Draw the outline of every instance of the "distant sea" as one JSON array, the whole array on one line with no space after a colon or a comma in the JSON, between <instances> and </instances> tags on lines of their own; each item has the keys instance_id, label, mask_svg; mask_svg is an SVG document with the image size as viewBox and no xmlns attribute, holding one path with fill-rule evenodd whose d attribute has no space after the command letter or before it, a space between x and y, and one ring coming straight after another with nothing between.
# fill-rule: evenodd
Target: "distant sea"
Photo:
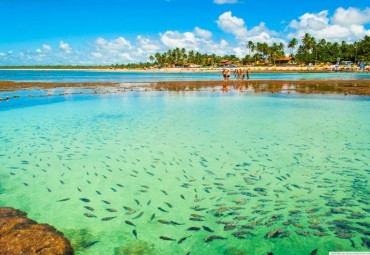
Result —
<instances>
[{"instance_id":1,"label":"distant sea","mask_svg":"<svg viewBox=\"0 0 370 255\"><path fill-rule=\"evenodd\" d=\"M13 81L52 82L143 82L166 81L174 81L215 80L222 80L221 72L219 73L169 73L147 72L112 72L92 71L70 70L53 70L49 71L43 70L0 70L0 80ZM340 79L348 80L365 79L370 79L370 73L251 73L251 79L256 80L266 79L269 80L300 80L331 79L335 80Z\"/></svg>"}]
</instances>

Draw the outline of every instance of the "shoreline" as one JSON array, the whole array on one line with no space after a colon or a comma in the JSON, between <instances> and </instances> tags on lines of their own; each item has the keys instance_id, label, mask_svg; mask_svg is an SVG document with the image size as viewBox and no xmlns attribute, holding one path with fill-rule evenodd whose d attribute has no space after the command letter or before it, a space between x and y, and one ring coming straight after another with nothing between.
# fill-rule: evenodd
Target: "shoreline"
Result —
<instances>
[{"instance_id":1,"label":"shoreline","mask_svg":"<svg viewBox=\"0 0 370 255\"><path fill-rule=\"evenodd\" d=\"M0 71L62 71L82 71L84 72L88 71L93 72L130 73L220 73L224 68L172 68L150 69L116 69L94 68L80 68L82 69L72 68L61 69L55 68L1 68L0 66ZM332 68L326 67L312 66L296 67L298 66L286 67L275 66L269 67L257 66L244 66L246 67L225 68L230 70L241 69L250 69L252 73L317 73L338 73L345 72L362 73L357 70L347 69L341 69L336 71Z\"/></svg>"},{"instance_id":2,"label":"shoreline","mask_svg":"<svg viewBox=\"0 0 370 255\"><path fill-rule=\"evenodd\" d=\"M292 92L310 94L310 93L323 94L322 93L370 96L370 79L368 80L255 80L233 81L226 82L220 81L171 81L149 82L59 82L26 82L0 81L0 92L4 93L9 92L16 92L20 90L48 90L60 88L91 89L95 91L104 88L113 88L119 91L147 90L162 91L199 91L203 89L211 89L213 90L220 89L226 93L230 88L244 92L245 91L256 93L262 93L269 92L273 93L286 92Z\"/></svg>"}]
</instances>

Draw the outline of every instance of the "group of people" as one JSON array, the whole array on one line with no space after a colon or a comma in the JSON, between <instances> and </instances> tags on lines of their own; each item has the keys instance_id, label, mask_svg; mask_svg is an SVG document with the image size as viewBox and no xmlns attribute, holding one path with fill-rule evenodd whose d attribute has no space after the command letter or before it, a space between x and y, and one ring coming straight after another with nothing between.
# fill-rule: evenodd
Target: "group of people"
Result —
<instances>
[{"instance_id":1,"label":"group of people","mask_svg":"<svg viewBox=\"0 0 370 255\"><path fill-rule=\"evenodd\" d=\"M251 70L249 69L245 69L239 68L241 69L235 69L234 72L234 76L236 80L241 80L241 81L245 79L245 78L249 80L250 78ZM230 80L231 72L229 69L223 69L222 73L225 82Z\"/></svg>"}]
</instances>

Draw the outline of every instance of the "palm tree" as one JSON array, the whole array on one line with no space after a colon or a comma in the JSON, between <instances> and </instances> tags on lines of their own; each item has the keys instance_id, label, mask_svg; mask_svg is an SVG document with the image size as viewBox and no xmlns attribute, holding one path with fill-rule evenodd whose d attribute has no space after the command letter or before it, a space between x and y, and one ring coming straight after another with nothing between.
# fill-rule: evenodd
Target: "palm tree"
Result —
<instances>
[{"instance_id":1,"label":"palm tree","mask_svg":"<svg viewBox=\"0 0 370 255\"><path fill-rule=\"evenodd\" d=\"M293 53L294 49L298 44L298 40L296 38L292 38L290 42L289 40L288 47L289 48L291 49L291 54L293 57Z\"/></svg>"},{"instance_id":2,"label":"palm tree","mask_svg":"<svg viewBox=\"0 0 370 255\"><path fill-rule=\"evenodd\" d=\"M315 38L310 35L311 34L306 33L302 38L302 40L303 46L306 51L310 51L314 49L316 42Z\"/></svg>"},{"instance_id":3,"label":"palm tree","mask_svg":"<svg viewBox=\"0 0 370 255\"><path fill-rule=\"evenodd\" d=\"M252 41L248 41L247 48L248 46L249 51L249 55L251 55L251 51L254 51L255 47L254 43Z\"/></svg>"}]
</instances>

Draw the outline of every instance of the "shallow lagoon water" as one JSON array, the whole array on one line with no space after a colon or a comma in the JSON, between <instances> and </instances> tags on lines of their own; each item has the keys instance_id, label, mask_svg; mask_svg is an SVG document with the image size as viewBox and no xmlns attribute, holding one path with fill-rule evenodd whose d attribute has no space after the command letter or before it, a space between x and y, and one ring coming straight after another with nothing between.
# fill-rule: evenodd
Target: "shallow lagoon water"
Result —
<instances>
[{"instance_id":1,"label":"shallow lagoon water","mask_svg":"<svg viewBox=\"0 0 370 255\"><path fill-rule=\"evenodd\" d=\"M112 72L92 71L70 70L0 70L0 80L10 81L23 81L46 82L144 82L167 81L188 81L211 80L222 80L221 69L219 73L199 72L184 72L180 73L152 72ZM320 79L343 80L351 80L370 79L370 73L333 72L331 73L251 73L251 79L282 80L311 80Z\"/></svg>"},{"instance_id":2,"label":"shallow lagoon water","mask_svg":"<svg viewBox=\"0 0 370 255\"><path fill-rule=\"evenodd\" d=\"M330 251L365 251L361 238L369 238L370 121L369 97L347 97L343 96L268 94L250 95L239 93L205 92L133 92L103 95L73 95L62 97L23 99L0 103L0 206L12 206L28 212L30 218L53 225L71 240L77 254L204 254L266 254L269 250L278 255L308 254L318 247L318 254L326 254ZM217 234L228 239L204 242L204 238ZM85 249L80 246L93 241L100 241ZM160 236L170 237L177 241L161 240ZM189 227L200 227L200 231L188 231ZM237 238L231 233L246 231ZM283 228L275 237L272 231ZM178 240L184 237L188 238L179 245ZM207 226L213 233L204 230L201 226ZM134 228L137 233L137 240L133 233ZM129 220L135 227L124 222Z\"/></svg>"}]
</instances>

